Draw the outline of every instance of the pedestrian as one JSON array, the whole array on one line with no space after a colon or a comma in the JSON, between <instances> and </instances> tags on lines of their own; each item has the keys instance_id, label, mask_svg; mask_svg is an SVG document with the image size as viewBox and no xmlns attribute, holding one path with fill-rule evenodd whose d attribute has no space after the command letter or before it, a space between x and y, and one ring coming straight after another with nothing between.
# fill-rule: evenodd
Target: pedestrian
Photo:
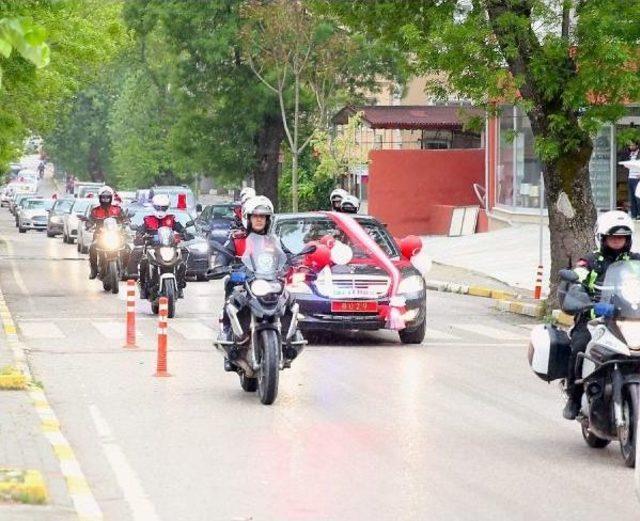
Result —
<instances>
[{"instance_id":1,"label":"pedestrian","mask_svg":"<svg viewBox=\"0 0 640 521\"><path fill-rule=\"evenodd\" d=\"M630 207L631 217L634 219L640 219L640 202L636 196L636 190L640 181L640 167L632 166L628 167L628 183ZM637 142L631 142L629 145L629 152L624 160L631 161L635 161L640 159L638 144Z\"/></svg>"}]
</instances>

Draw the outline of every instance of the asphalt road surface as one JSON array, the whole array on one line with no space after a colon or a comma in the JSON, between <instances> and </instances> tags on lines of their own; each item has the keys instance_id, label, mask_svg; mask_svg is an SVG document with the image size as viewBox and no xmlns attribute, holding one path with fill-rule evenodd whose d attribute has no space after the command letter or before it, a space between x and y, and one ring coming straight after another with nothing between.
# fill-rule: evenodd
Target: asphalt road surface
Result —
<instances>
[{"instance_id":1,"label":"asphalt road surface","mask_svg":"<svg viewBox=\"0 0 640 521\"><path fill-rule=\"evenodd\" d=\"M529 371L526 358L527 339L533 320L494 312L488 299L429 292L428 297L429 330L423 346L402 346L392 332L325 336L312 345L281 375L279 396L274 406L262 406L255 395L242 392L236 374L224 373L222 358L211 346L222 298L221 282L190 282L169 326L169 379L154 378L156 321L147 302L137 301L139 350L124 351L124 287L119 296L103 293L100 282L88 280L88 260L71 246L37 232L18 234L6 209L0 210L0 285L29 354L35 378L40 380L81 465L106 520L256 520L561 520L640 519L640 508L633 491L633 472L623 466L617 443L599 451L585 446L577 423L561 419L563 401L557 384L546 385ZM61 489L61 476L47 475L51 486Z\"/></svg>"}]
</instances>

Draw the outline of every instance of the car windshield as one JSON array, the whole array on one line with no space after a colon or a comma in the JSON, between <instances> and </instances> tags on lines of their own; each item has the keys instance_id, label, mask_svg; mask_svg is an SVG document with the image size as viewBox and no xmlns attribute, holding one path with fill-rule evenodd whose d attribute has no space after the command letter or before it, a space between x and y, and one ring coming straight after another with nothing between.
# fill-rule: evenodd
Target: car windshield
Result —
<instances>
[{"instance_id":1,"label":"car windshield","mask_svg":"<svg viewBox=\"0 0 640 521\"><path fill-rule=\"evenodd\" d=\"M58 201L55 205L53 209L54 213L68 213L72 207L74 201L70 199L68 200L64 200Z\"/></svg>"},{"instance_id":2,"label":"car windshield","mask_svg":"<svg viewBox=\"0 0 640 521\"><path fill-rule=\"evenodd\" d=\"M609 303L616 307L616 317L624 319L640 319L640 261L620 261L613 264L607 269L602 288L601 301Z\"/></svg>"},{"instance_id":3,"label":"car windshield","mask_svg":"<svg viewBox=\"0 0 640 521\"><path fill-rule=\"evenodd\" d=\"M25 208L28 209L40 209L38 208L46 209L48 201L46 201L42 199L31 199L26 201Z\"/></svg>"},{"instance_id":4,"label":"car windshield","mask_svg":"<svg viewBox=\"0 0 640 521\"><path fill-rule=\"evenodd\" d=\"M246 240L245 252L242 257L243 264L258 278L273 280L285 265L286 260L286 256L280 247L278 239L272 235L259 235L251 232Z\"/></svg>"},{"instance_id":5,"label":"car windshield","mask_svg":"<svg viewBox=\"0 0 640 521\"><path fill-rule=\"evenodd\" d=\"M74 205L73 206L71 213L76 214L74 215L79 215L83 214L87 207L90 203L90 201L76 201Z\"/></svg>"},{"instance_id":6,"label":"car windshield","mask_svg":"<svg viewBox=\"0 0 640 521\"><path fill-rule=\"evenodd\" d=\"M351 247L355 258L365 258L369 256L359 245L355 245L347 236L330 218L319 216L310 216L292 219L278 220L274 233L281 239L282 243L291 253L298 254L310 241L317 241L328 235ZM383 225L373 219L355 219L390 258L395 258L400 256L397 246Z\"/></svg>"},{"instance_id":7,"label":"car windshield","mask_svg":"<svg viewBox=\"0 0 640 521\"><path fill-rule=\"evenodd\" d=\"M211 217L213 219L234 219L234 214L233 207L229 205L213 205Z\"/></svg>"}]
</instances>

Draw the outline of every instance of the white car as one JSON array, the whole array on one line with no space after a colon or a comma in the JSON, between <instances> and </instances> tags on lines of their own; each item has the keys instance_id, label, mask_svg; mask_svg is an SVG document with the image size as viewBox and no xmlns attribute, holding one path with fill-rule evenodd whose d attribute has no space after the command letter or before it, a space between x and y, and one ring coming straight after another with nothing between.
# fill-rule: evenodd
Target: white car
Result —
<instances>
[{"instance_id":1,"label":"white car","mask_svg":"<svg viewBox=\"0 0 640 521\"><path fill-rule=\"evenodd\" d=\"M23 205L21 205L18 215L18 229L20 233L26 233L27 230L37 230L42 231L46 229L47 225L48 212L51 208L53 204L53 199L30 198L25 201Z\"/></svg>"},{"instance_id":2,"label":"white car","mask_svg":"<svg viewBox=\"0 0 640 521\"><path fill-rule=\"evenodd\" d=\"M81 221L78 218L79 215L83 215L87 207L96 200L89 198L87 199L76 199L69 214L63 215L63 242L69 244L73 244L78 234L78 228Z\"/></svg>"},{"instance_id":3,"label":"white car","mask_svg":"<svg viewBox=\"0 0 640 521\"><path fill-rule=\"evenodd\" d=\"M90 245L93 241L94 232L93 227L87 228L86 222L82 222L78 225L77 246L78 253L88 253ZM87 206L83 214L83 215L88 220L92 210L99 205L99 201L93 199L94 202Z\"/></svg>"}]
</instances>

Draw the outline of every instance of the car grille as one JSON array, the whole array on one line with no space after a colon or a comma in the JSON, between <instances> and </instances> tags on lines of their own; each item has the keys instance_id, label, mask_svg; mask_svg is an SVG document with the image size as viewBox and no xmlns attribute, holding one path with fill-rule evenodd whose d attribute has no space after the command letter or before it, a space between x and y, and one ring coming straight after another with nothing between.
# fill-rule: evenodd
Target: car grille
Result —
<instances>
[{"instance_id":1,"label":"car grille","mask_svg":"<svg viewBox=\"0 0 640 521\"><path fill-rule=\"evenodd\" d=\"M31 219L35 222L44 223L47 221L47 218L44 216L35 216Z\"/></svg>"},{"instance_id":2,"label":"car grille","mask_svg":"<svg viewBox=\"0 0 640 521\"><path fill-rule=\"evenodd\" d=\"M331 276L331 280L323 280L319 278L316 283L316 288L320 294L330 298L379 298L387 295L390 285L390 278L385 276L365 275L334 275Z\"/></svg>"}]
</instances>

